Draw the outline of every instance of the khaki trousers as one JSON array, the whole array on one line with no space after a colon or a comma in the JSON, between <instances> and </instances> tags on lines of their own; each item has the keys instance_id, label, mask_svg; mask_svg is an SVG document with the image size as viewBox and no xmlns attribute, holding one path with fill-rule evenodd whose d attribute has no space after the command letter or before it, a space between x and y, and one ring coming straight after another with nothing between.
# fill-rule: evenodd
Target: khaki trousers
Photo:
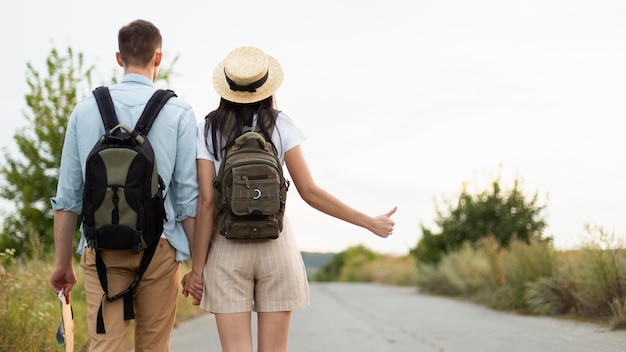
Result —
<instances>
[{"instance_id":1,"label":"khaki trousers","mask_svg":"<svg viewBox=\"0 0 626 352\"><path fill-rule=\"evenodd\" d=\"M175 259L175 250L166 239L161 239L151 262L136 290L134 301L135 317L135 352L147 351L154 352L169 351L171 333L175 320L180 265ZM103 291L98 276L95 261L95 251L87 247L81 259L81 266L84 271L84 282L87 304L87 324L91 338L90 351L99 352L127 352L126 337L131 321L125 321L123 311L123 298L110 302L103 297ZM110 295L114 295L128 287L136 277L142 254L135 255L126 251L102 251L101 256L107 268L108 288ZM103 315L106 334L96 334L96 319L101 302L103 302Z\"/></svg>"}]
</instances>

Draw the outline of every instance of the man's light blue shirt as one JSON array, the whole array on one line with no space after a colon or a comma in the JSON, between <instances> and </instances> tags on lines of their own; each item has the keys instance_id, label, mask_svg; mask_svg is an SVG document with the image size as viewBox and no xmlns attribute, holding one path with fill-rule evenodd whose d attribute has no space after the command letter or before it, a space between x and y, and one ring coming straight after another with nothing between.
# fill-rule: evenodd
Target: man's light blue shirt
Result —
<instances>
[{"instance_id":1,"label":"man's light blue shirt","mask_svg":"<svg viewBox=\"0 0 626 352\"><path fill-rule=\"evenodd\" d=\"M176 260L181 261L190 259L190 248L181 221L189 217L195 217L198 194L196 166L196 142L197 130L195 116L191 106L178 98L174 97L167 102L156 119L148 135L149 140L154 150L159 173L165 184L165 205L167 220L164 224L164 236L177 250ZM68 123L62 154L58 185L56 196L51 199L52 209L69 211L78 214L82 213L82 195L84 182L86 158L95 144L104 133L104 128L94 96L90 95L79 102L74 109ZM134 127L147 102L156 89L152 81L142 75L130 74L124 77L120 83L110 86L109 88L119 122ZM82 234L77 253L82 256L86 243L86 239Z\"/></svg>"}]
</instances>

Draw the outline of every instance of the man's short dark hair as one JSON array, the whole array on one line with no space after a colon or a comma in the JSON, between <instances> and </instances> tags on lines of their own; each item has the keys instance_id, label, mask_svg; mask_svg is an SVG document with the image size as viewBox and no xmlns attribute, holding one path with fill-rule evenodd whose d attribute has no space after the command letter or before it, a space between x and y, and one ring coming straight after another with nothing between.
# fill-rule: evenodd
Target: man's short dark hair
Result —
<instances>
[{"instance_id":1,"label":"man's short dark hair","mask_svg":"<svg viewBox=\"0 0 626 352\"><path fill-rule=\"evenodd\" d=\"M162 37L158 28L149 21L138 19L121 28L118 33L118 43L121 59L125 65L144 67L149 64L156 50L160 48L162 44Z\"/></svg>"}]
</instances>

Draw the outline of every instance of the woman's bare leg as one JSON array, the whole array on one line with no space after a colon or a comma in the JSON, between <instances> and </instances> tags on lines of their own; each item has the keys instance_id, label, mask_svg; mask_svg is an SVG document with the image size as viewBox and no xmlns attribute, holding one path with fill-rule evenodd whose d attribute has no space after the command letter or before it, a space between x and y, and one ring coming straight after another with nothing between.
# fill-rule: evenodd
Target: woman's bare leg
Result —
<instances>
[{"instance_id":1,"label":"woman's bare leg","mask_svg":"<svg viewBox=\"0 0 626 352\"><path fill-rule=\"evenodd\" d=\"M286 311L282 312L262 312L258 313L258 352L286 352L290 323L291 311Z\"/></svg>"},{"instance_id":2,"label":"woman's bare leg","mask_svg":"<svg viewBox=\"0 0 626 352\"><path fill-rule=\"evenodd\" d=\"M240 313L216 314L215 315L216 322L220 339L221 346L223 352L252 352L253 350L251 327L251 312Z\"/></svg>"}]
</instances>

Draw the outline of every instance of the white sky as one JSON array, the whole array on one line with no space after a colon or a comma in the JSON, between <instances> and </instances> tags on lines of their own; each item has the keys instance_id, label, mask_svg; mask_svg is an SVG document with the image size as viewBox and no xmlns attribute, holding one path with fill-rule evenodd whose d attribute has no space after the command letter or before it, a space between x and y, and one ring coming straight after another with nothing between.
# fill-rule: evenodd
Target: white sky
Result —
<instances>
[{"instance_id":1,"label":"white sky","mask_svg":"<svg viewBox=\"0 0 626 352\"><path fill-rule=\"evenodd\" d=\"M365 230L337 221L303 204L293 186L287 207L302 250L340 251L351 245L363 244L376 251L403 254L416 245L421 235L420 223L434 230L435 205L457 198L464 181L482 188L501 171L503 184L510 185L517 176L527 196L537 193L547 208L548 233L560 248L576 246L585 234L584 224L597 225L626 238L626 164L623 120L626 91L626 3L622 0L533 0L519 1L411 0L225 1L108 1L102 4L80 1L0 1L0 47L2 51L0 97L4 125L0 132L0 146L12 149L15 130L23 125L26 62L42 70L52 47L62 51L69 46L85 55L86 65L96 65L98 80L108 80L115 69L116 34L120 27L137 18L149 19L160 28L164 37L165 67L175 55L180 55L172 88L193 106L199 121L219 102L211 84L212 69L230 50L241 45L256 45L280 61L286 78L276 97L280 109L292 117L309 138L303 147L317 182L349 204L370 214L382 213L398 204L396 233L389 239L379 239Z\"/></svg>"}]
</instances>

